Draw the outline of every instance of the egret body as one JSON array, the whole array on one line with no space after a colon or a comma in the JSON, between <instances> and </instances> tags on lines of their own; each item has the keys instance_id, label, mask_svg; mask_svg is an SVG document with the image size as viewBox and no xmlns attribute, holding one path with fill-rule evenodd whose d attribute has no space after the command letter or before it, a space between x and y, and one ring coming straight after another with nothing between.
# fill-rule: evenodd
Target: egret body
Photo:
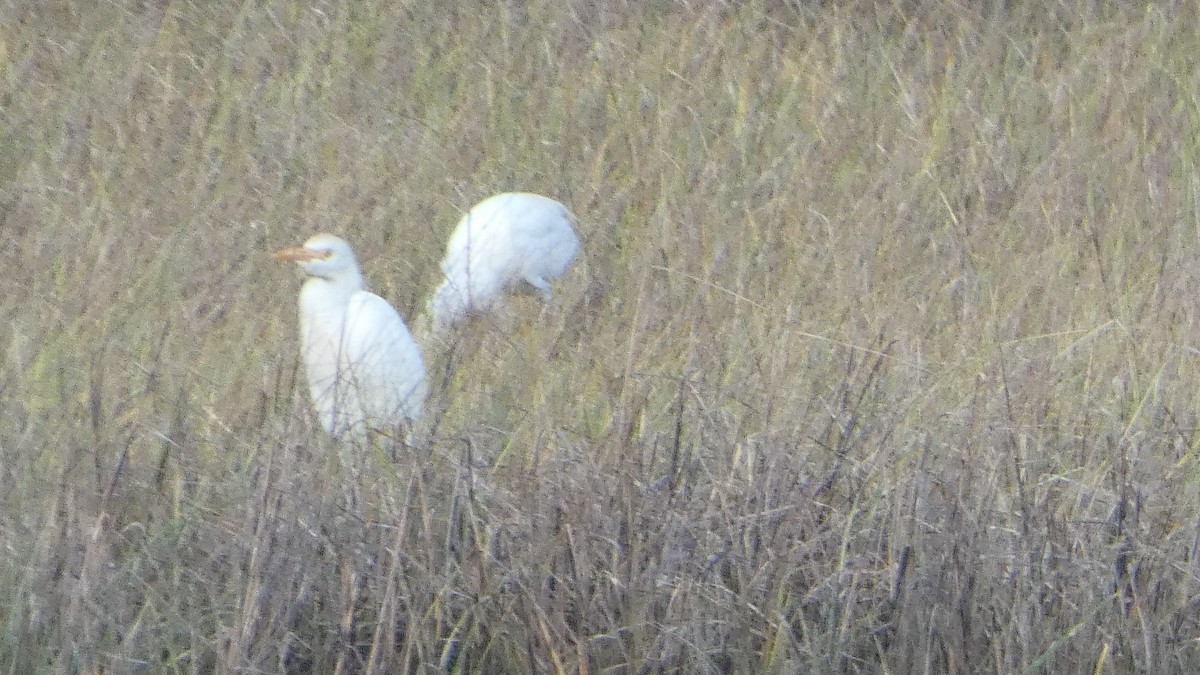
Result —
<instances>
[{"instance_id":1,"label":"egret body","mask_svg":"<svg viewBox=\"0 0 1200 675\"><path fill-rule=\"evenodd\" d=\"M427 392L423 360L419 350L402 318L384 299L364 289L364 281L350 244L331 234L317 234L302 245L277 252L276 258L296 262L309 277L299 295L301 345L311 397L321 424L334 439L348 435L363 443L373 430L388 433L419 418Z\"/></svg>"},{"instance_id":2,"label":"egret body","mask_svg":"<svg viewBox=\"0 0 1200 675\"><path fill-rule=\"evenodd\" d=\"M469 314L487 310L505 293L522 284L530 286L548 303L553 298L549 282L561 276L575 259L580 245L571 223L571 216L565 206L555 200L529 193L502 193L482 201L465 214L450 238L442 266L444 280L427 305L436 331L441 333L454 326Z\"/></svg>"}]
</instances>

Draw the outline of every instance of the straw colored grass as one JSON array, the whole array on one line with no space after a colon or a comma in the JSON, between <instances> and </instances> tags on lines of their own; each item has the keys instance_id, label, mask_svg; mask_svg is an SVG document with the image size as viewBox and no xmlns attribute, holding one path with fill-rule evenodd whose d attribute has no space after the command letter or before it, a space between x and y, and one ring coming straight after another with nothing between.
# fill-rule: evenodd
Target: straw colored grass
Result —
<instances>
[{"instance_id":1,"label":"straw colored grass","mask_svg":"<svg viewBox=\"0 0 1200 675\"><path fill-rule=\"evenodd\" d=\"M533 2L519 3L61 3L0 7L0 264L0 398L0 664L5 672L1194 672L1200 669L1200 511L1198 326L1197 13L1195 4L1008 3L1002 11L953 2ZM470 324L449 344L425 344L433 392L423 441L401 458L360 448L367 471L356 478L312 418L297 365L296 272L268 254L327 230L353 243L371 286L414 323L438 280L439 255L460 213L482 198L508 189L540 192L565 202L577 216L584 251L548 309L524 295Z\"/></svg>"}]
</instances>

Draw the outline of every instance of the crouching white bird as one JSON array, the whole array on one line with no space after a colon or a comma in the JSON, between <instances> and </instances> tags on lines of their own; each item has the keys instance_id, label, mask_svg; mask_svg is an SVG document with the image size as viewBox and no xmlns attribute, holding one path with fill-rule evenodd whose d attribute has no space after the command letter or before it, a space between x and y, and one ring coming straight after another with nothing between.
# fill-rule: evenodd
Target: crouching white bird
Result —
<instances>
[{"instance_id":1,"label":"crouching white bird","mask_svg":"<svg viewBox=\"0 0 1200 675\"><path fill-rule=\"evenodd\" d=\"M317 234L301 245L276 252L276 259L296 262L309 277L299 295L301 345L312 400L322 426L336 439L347 436L364 443L374 430L389 436L400 425L409 425L420 417L427 390L423 360L419 350L402 318L384 299L364 289L364 281L353 252L346 240L329 234Z\"/></svg>"},{"instance_id":2,"label":"crouching white bird","mask_svg":"<svg viewBox=\"0 0 1200 675\"><path fill-rule=\"evenodd\" d=\"M435 331L442 334L469 314L488 310L501 295L522 284L530 285L548 304L552 298L549 282L561 276L575 259L580 245L571 223L571 215L564 205L552 199L529 193L502 193L481 201L464 215L448 242L442 268L445 279L428 303Z\"/></svg>"}]
</instances>

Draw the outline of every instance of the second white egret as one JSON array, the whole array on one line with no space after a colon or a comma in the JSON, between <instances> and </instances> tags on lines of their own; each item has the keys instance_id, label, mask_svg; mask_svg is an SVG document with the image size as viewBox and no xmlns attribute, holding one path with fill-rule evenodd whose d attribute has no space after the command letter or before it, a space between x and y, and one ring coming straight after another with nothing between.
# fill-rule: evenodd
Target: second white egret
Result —
<instances>
[{"instance_id":1,"label":"second white egret","mask_svg":"<svg viewBox=\"0 0 1200 675\"><path fill-rule=\"evenodd\" d=\"M579 240L571 225L571 215L564 205L552 199L531 193L502 193L483 200L464 215L448 242L442 269L445 279L428 303L435 331L441 333L457 324L469 314L487 310L506 292L521 284L529 285L548 303L553 298L549 282L561 276L577 256L580 246Z\"/></svg>"}]
</instances>

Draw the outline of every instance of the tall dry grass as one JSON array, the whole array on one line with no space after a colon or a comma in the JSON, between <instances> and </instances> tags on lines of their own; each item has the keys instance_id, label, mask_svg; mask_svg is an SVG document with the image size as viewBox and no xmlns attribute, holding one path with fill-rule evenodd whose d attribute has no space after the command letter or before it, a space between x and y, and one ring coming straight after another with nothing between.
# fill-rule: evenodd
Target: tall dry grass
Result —
<instances>
[{"instance_id":1,"label":"tall dry grass","mask_svg":"<svg viewBox=\"0 0 1200 675\"><path fill-rule=\"evenodd\" d=\"M873 3L364 3L63 2L0 6L0 266L0 397L0 663L6 672L1195 672L1200 666L1200 467L1197 463L1198 103L1196 4L1010 3L999 11L956 2ZM487 194L518 188L563 200L578 215L585 251L548 311L526 297L473 324L452 345L427 345L433 391L428 439L402 458L361 450L370 471L355 479L313 421L296 371L295 274L268 253L324 229L354 244L372 286L413 320L437 280L441 248L460 212ZM364 495L364 509L347 508L347 482Z\"/></svg>"}]
</instances>

